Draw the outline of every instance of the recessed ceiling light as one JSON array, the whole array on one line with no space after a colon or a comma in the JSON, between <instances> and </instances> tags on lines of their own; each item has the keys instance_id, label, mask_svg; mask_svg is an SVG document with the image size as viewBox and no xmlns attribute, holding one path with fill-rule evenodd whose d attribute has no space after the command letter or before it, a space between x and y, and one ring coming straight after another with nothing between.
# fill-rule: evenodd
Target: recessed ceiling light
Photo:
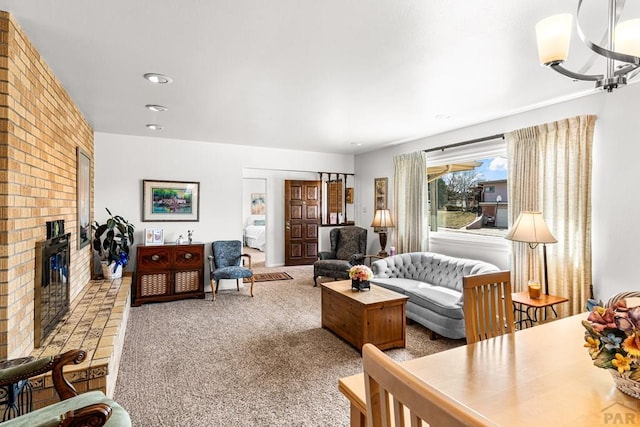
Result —
<instances>
[{"instance_id":1,"label":"recessed ceiling light","mask_svg":"<svg viewBox=\"0 0 640 427\"><path fill-rule=\"evenodd\" d=\"M153 83L161 84L165 84L172 83L173 79L167 76L161 74L155 73L145 73L143 77Z\"/></svg>"},{"instance_id":2,"label":"recessed ceiling light","mask_svg":"<svg viewBox=\"0 0 640 427\"><path fill-rule=\"evenodd\" d=\"M361 146L362 144L363 143L352 142L349 144L356 146Z\"/></svg>"},{"instance_id":3,"label":"recessed ceiling light","mask_svg":"<svg viewBox=\"0 0 640 427\"><path fill-rule=\"evenodd\" d=\"M163 112L168 110L168 108L164 106L161 105L147 104L145 107L150 110L156 112Z\"/></svg>"},{"instance_id":4,"label":"recessed ceiling light","mask_svg":"<svg viewBox=\"0 0 640 427\"><path fill-rule=\"evenodd\" d=\"M158 130L158 131L163 129L164 127L162 125L158 124L148 124L145 126L149 129L154 130Z\"/></svg>"},{"instance_id":5,"label":"recessed ceiling light","mask_svg":"<svg viewBox=\"0 0 640 427\"><path fill-rule=\"evenodd\" d=\"M437 119L448 119L452 118L452 116L448 114L439 114L434 117Z\"/></svg>"}]
</instances>

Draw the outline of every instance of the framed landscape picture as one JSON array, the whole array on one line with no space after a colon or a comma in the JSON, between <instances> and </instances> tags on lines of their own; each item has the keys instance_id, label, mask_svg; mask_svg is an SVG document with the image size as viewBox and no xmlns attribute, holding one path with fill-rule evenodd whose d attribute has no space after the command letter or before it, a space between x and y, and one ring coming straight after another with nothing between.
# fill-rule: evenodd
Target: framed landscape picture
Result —
<instances>
[{"instance_id":1,"label":"framed landscape picture","mask_svg":"<svg viewBox=\"0 0 640 427\"><path fill-rule=\"evenodd\" d=\"M199 182L179 181L143 180L143 221L199 221Z\"/></svg>"}]
</instances>

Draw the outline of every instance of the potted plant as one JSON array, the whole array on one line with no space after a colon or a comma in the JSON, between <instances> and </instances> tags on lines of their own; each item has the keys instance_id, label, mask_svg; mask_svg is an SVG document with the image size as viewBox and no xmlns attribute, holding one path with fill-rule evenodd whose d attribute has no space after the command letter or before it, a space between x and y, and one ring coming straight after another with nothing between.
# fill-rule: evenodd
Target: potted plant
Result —
<instances>
[{"instance_id":1,"label":"potted plant","mask_svg":"<svg viewBox=\"0 0 640 427\"><path fill-rule=\"evenodd\" d=\"M102 269L104 277L110 279L118 278L122 276L122 272L129 259L129 253L130 247L134 242L134 226L121 216L112 214L107 207L105 209L110 216L104 224L100 224L96 221L91 225L94 233L93 242L93 248L101 258L102 262Z\"/></svg>"}]
</instances>

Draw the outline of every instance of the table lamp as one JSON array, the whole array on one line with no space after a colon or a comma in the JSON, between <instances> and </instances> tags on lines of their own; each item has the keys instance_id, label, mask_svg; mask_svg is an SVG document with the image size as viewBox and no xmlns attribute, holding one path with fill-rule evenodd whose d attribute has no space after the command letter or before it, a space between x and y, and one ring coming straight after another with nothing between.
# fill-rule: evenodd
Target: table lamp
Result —
<instances>
[{"instance_id":1,"label":"table lamp","mask_svg":"<svg viewBox=\"0 0 640 427\"><path fill-rule=\"evenodd\" d=\"M505 238L509 240L528 243L530 248L535 249L541 242L543 245L543 260L544 282L544 293L548 296L548 283L547 264L546 243L557 243L557 239L551 233L545 222L541 212L522 211L511 228L508 232Z\"/></svg>"},{"instance_id":2,"label":"table lamp","mask_svg":"<svg viewBox=\"0 0 640 427\"><path fill-rule=\"evenodd\" d=\"M387 256L387 252L385 250L387 242L387 228L394 226L390 212L388 209L378 209L375 213L374 218L371 224L371 227L374 227L374 231L378 233L380 242L381 250L378 254L380 256Z\"/></svg>"}]
</instances>

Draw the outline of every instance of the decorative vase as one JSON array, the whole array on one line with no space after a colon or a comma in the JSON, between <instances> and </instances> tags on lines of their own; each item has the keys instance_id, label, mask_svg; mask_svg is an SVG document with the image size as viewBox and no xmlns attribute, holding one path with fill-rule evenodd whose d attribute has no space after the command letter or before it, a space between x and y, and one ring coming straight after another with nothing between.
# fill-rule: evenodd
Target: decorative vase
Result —
<instances>
[{"instance_id":1,"label":"decorative vase","mask_svg":"<svg viewBox=\"0 0 640 427\"><path fill-rule=\"evenodd\" d=\"M621 374L615 369L608 369L618 390L628 395L637 399L640 399L640 382L630 379L626 374Z\"/></svg>"},{"instance_id":2,"label":"decorative vase","mask_svg":"<svg viewBox=\"0 0 640 427\"><path fill-rule=\"evenodd\" d=\"M355 290L359 291L370 290L370 281L366 280L364 281L360 281L356 279L352 279L352 289Z\"/></svg>"},{"instance_id":3,"label":"decorative vase","mask_svg":"<svg viewBox=\"0 0 640 427\"><path fill-rule=\"evenodd\" d=\"M104 278L110 280L120 278L122 277L122 264L116 264L114 261L107 265L106 261L101 262L101 266Z\"/></svg>"}]
</instances>

